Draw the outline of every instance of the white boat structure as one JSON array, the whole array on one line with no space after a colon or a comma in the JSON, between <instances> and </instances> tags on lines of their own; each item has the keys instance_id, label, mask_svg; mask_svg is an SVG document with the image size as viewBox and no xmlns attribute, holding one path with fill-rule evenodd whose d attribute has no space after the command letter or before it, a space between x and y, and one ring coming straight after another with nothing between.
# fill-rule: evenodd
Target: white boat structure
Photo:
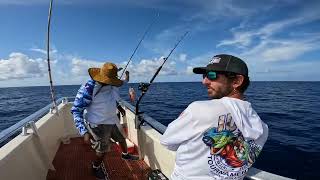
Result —
<instances>
[{"instance_id":1,"label":"white boat structure","mask_svg":"<svg viewBox=\"0 0 320 180\"><path fill-rule=\"evenodd\" d=\"M74 125L72 114L70 112L72 102L70 98L61 98L57 101L58 105L58 111L53 112L50 108L53 104L50 104L5 130L0 133L0 142L3 146L0 149L0 180L17 180L26 179L30 180L61 179L75 180L82 179L95 179L90 172L90 158L95 152L87 145L82 144L82 139L79 137L78 132ZM146 123L139 129L135 129L135 111L133 106L127 102L123 101L122 106L126 111L126 115L121 118L121 123L127 134L127 139L134 144L135 151L139 156L141 160L137 162L128 162L120 159L120 155L116 155L117 152L116 143L108 154L104 161L110 179L148 179L147 174L152 170L159 169L166 177L170 177L174 167L175 156L175 152L168 150L161 145L159 139L166 127L154 119L146 115L142 115ZM252 167L245 178L257 180L288 180L289 178L266 172ZM11 135L21 133L12 139Z\"/></svg>"}]
</instances>

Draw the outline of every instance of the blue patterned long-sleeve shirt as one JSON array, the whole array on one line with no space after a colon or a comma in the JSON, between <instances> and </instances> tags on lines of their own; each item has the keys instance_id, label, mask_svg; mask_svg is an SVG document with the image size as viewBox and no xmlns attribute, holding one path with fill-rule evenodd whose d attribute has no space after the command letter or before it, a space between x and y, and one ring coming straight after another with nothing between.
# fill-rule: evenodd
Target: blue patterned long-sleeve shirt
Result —
<instances>
[{"instance_id":1,"label":"blue patterned long-sleeve shirt","mask_svg":"<svg viewBox=\"0 0 320 180\"><path fill-rule=\"evenodd\" d=\"M71 109L71 114L72 112L76 128L79 130L80 135L84 135L88 131L85 126L84 121L83 113L84 113L85 108L89 106L92 100L93 90L95 86L95 81L91 79L81 86L77 93L75 100Z\"/></svg>"}]
</instances>

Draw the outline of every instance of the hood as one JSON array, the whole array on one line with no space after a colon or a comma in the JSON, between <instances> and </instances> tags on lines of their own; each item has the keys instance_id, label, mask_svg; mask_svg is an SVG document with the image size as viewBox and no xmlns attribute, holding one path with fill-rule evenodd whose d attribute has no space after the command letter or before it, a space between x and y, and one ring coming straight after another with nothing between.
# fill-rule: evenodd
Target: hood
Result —
<instances>
[{"instance_id":1,"label":"hood","mask_svg":"<svg viewBox=\"0 0 320 180\"><path fill-rule=\"evenodd\" d=\"M267 125L263 122L255 111L251 106L251 103L238 99L226 97L225 97L221 99L223 103L226 107L231 113L234 121L240 131L241 131L244 138L249 139L256 140L265 132L263 131L267 129Z\"/></svg>"}]
</instances>

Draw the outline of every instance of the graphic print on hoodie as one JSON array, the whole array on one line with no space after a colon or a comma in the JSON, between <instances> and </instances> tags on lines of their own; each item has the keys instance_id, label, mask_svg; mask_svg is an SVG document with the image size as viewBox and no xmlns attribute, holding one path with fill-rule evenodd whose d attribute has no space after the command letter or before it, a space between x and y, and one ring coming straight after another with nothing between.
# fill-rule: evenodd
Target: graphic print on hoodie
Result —
<instances>
[{"instance_id":1,"label":"graphic print on hoodie","mask_svg":"<svg viewBox=\"0 0 320 180\"><path fill-rule=\"evenodd\" d=\"M225 97L220 99L200 101L196 101L190 104L178 118L169 124L165 132L160 139L161 144L169 149L176 152L175 164L171 179L176 180L214 180L218 179L229 180L240 180L244 178L248 170L254 162L262 149L268 137L268 126L260 118L249 102L233 98Z\"/></svg>"},{"instance_id":2,"label":"graphic print on hoodie","mask_svg":"<svg viewBox=\"0 0 320 180\"><path fill-rule=\"evenodd\" d=\"M211 175L221 177L240 177L245 175L249 168L255 161L262 149L262 147L255 143L254 140L250 140L246 141L241 133L237 127L230 113L223 115L219 116L218 121L218 125L212 128L205 132L202 139L205 144L210 148L210 153L208 156L208 164L210 171Z\"/></svg>"}]
</instances>

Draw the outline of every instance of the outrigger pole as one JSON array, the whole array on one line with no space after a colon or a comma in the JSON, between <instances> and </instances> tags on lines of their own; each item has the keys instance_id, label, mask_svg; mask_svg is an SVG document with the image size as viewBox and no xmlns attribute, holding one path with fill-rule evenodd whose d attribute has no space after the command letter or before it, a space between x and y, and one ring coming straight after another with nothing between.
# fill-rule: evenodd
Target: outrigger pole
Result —
<instances>
[{"instance_id":1,"label":"outrigger pole","mask_svg":"<svg viewBox=\"0 0 320 180\"><path fill-rule=\"evenodd\" d=\"M171 55L176 48L185 37L188 33L190 31L186 31L177 42L173 48L167 56L168 57L163 58L164 60L160 67L157 70L151 79L149 83L140 83L138 89L142 91L142 93L139 98L137 102L136 101L135 112L135 127L136 129L140 129L140 127L144 122L143 118L142 117L142 112L139 111L139 104L141 100L148 90L150 86L153 82L156 77L159 73L165 63Z\"/></svg>"},{"instance_id":2,"label":"outrigger pole","mask_svg":"<svg viewBox=\"0 0 320 180\"><path fill-rule=\"evenodd\" d=\"M121 77L120 75L120 79L121 79L126 69L130 62L137 50L141 43L145 37L146 35L149 31L153 25L156 21L159 16L159 14L157 14L157 15L152 22L148 27L144 33L142 37L137 45L129 59L129 60L126 65L122 72Z\"/></svg>"},{"instance_id":3,"label":"outrigger pole","mask_svg":"<svg viewBox=\"0 0 320 180\"><path fill-rule=\"evenodd\" d=\"M52 80L50 64L50 30L51 18L52 6L53 0L50 0L49 14L48 17L47 34L47 57L48 71L50 83L50 88L51 96L53 104L52 110L56 110L57 113L58 111L57 106L55 98L53 85Z\"/></svg>"}]
</instances>

